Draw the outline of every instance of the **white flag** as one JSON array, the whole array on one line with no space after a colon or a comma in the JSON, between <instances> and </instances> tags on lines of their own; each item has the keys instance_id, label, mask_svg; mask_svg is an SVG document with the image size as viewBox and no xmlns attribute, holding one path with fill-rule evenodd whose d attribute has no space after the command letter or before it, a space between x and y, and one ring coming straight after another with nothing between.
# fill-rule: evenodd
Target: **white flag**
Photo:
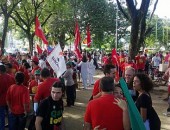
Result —
<instances>
[{"instance_id":1,"label":"white flag","mask_svg":"<svg viewBox=\"0 0 170 130\"><path fill-rule=\"evenodd\" d=\"M66 70L66 65L63 54L60 44L57 44L57 45L50 54L47 58L47 60L50 65L54 71L57 75L57 77L60 77Z\"/></svg>"}]
</instances>

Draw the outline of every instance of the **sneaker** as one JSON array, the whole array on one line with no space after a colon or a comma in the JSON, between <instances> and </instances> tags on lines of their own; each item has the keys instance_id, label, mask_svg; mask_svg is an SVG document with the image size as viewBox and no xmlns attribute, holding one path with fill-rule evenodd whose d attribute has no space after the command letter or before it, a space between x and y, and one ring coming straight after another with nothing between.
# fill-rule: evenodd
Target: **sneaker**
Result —
<instances>
[{"instance_id":1,"label":"sneaker","mask_svg":"<svg viewBox=\"0 0 170 130\"><path fill-rule=\"evenodd\" d=\"M166 112L162 114L165 116L170 117L170 112Z\"/></svg>"}]
</instances>

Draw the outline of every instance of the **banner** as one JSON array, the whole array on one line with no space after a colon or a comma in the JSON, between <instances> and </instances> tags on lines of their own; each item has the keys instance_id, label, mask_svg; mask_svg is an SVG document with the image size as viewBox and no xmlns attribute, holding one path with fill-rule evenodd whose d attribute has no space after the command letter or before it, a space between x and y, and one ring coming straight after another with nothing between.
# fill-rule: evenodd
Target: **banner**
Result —
<instances>
[{"instance_id":1,"label":"banner","mask_svg":"<svg viewBox=\"0 0 170 130\"><path fill-rule=\"evenodd\" d=\"M134 102L130 94L129 93L127 85L123 78L121 78L120 81L121 87L123 91L125 97L128 104L128 111L129 113L131 126L132 130L146 130L145 125L144 127L144 123L140 114L135 104L134 103Z\"/></svg>"},{"instance_id":2,"label":"banner","mask_svg":"<svg viewBox=\"0 0 170 130\"><path fill-rule=\"evenodd\" d=\"M62 50L60 44L57 44L56 46L47 58L47 60L50 65L54 71L57 75L58 79L66 70L66 65Z\"/></svg>"}]
</instances>

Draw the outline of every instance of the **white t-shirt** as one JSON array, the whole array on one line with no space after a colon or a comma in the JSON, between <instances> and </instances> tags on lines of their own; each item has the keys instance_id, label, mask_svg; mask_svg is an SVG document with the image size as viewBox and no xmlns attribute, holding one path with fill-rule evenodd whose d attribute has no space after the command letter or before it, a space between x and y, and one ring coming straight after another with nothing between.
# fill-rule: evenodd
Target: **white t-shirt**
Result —
<instances>
[{"instance_id":1,"label":"white t-shirt","mask_svg":"<svg viewBox=\"0 0 170 130\"><path fill-rule=\"evenodd\" d=\"M161 63L161 58L159 56L155 56L152 58L153 66L155 67L159 67L160 61Z\"/></svg>"}]
</instances>

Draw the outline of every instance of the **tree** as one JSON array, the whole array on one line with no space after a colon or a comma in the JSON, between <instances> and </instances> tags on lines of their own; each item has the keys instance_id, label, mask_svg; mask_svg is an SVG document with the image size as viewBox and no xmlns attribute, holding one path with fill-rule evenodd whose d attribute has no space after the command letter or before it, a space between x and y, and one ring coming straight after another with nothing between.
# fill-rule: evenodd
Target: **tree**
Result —
<instances>
[{"instance_id":1,"label":"tree","mask_svg":"<svg viewBox=\"0 0 170 130\"><path fill-rule=\"evenodd\" d=\"M48 35L50 35L50 39L48 39L56 44L58 40L63 50L66 43L67 44L68 40L71 43L73 41L74 33L74 9L73 11L71 0L65 0L60 6L58 9L57 13L54 14L48 22L47 26L48 30Z\"/></svg>"},{"instance_id":2,"label":"tree","mask_svg":"<svg viewBox=\"0 0 170 130\"><path fill-rule=\"evenodd\" d=\"M150 31L150 28L146 29L146 20L149 6L151 2L151 0L142 0L141 3L139 10L137 7L137 1L131 0L126 0L126 4L128 9L128 13L124 10L123 9L121 4L119 0L116 0L119 9L123 14L126 19L131 23L131 32L130 41L129 52L129 56L133 59L134 59L139 50L142 45L143 43L144 45L144 40L148 32L149 29ZM156 8L158 1L158 0L155 1L153 12L151 14L150 19L152 19L153 14Z\"/></svg>"},{"instance_id":3,"label":"tree","mask_svg":"<svg viewBox=\"0 0 170 130\"><path fill-rule=\"evenodd\" d=\"M96 48L101 48L101 45L106 44L111 44L111 47L115 47L116 28L116 14L117 8L116 3L111 2L104 0L90 0L86 1L82 1L81 5L78 10L78 16L80 16L81 26L81 31L85 33L86 28L87 24L90 24L90 30L93 37L93 46L98 47ZM126 29L129 23L126 20L120 13L119 11L118 17L118 29L117 29L119 36L118 34L118 39L119 39L125 35Z\"/></svg>"},{"instance_id":4,"label":"tree","mask_svg":"<svg viewBox=\"0 0 170 130\"><path fill-rule=\"evenodd\" d=\"M0 6L2 12L0 12L0 16L1 15L3 14L4 20L3 31L2 38L2 42L1 46L2 56L4 52L5 41L8 27L8 24L9 18L12 13L15 9L16 7L22 0L7 0L9 1L5 0L2 0Z\"/></svg>"}]
</instances>

